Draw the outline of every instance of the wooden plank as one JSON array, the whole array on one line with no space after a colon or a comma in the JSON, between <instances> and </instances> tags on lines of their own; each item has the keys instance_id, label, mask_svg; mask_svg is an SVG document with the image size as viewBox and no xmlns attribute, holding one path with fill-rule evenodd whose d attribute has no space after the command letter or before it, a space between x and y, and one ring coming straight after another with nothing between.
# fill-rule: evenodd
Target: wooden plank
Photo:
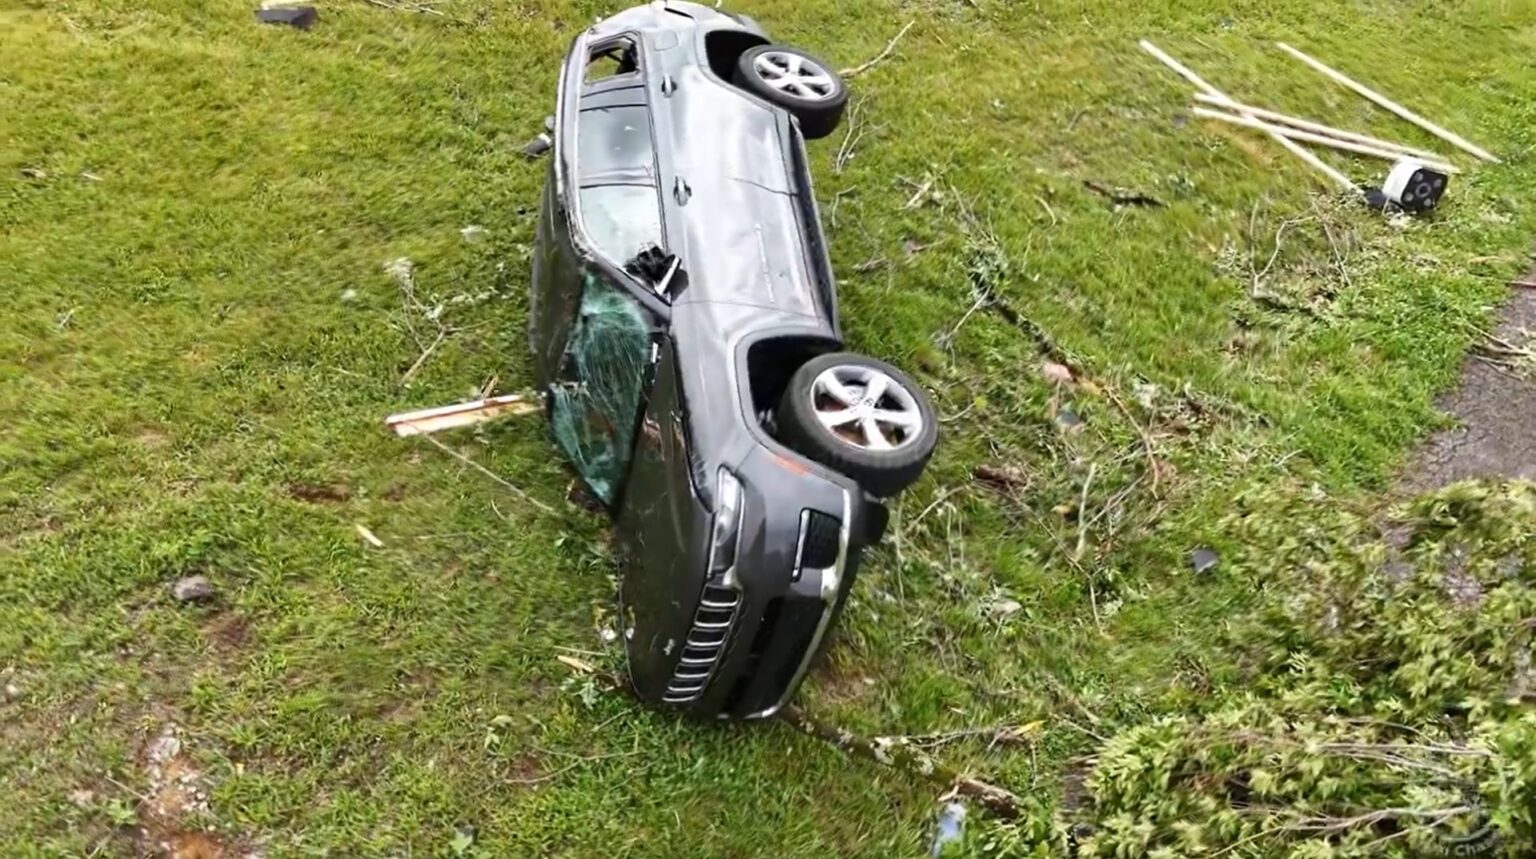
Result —
<instances>
[{"instance_id":1,"label":"wooden plank","mask_svg":"<svg viewBox=\"0 0 1536 859\"><path fill-rule=\"evenodd\" d=\"M1394 150L1421 160L1445 162L1445 157L1437 153L1419 149L1363 134L1340 129L1316 122L1214 96L1200 91L1195 97L1198 101L1223 107L1234 112L1263 119L1267 121L1376 147L1387 150Z\"/></svg>"},{"instance_id":2,"label":"wooden plank","mask_svg":"<svg viewBox=\"0 0 1536 859\"><path fill-rule=\"evenodd\" d=\"M530 401L520 394L511 394L462 403L391 415L384 421L398 436L405 437L439 432L444 430L474 425L504 417L520 416L535 413L542 409L538 401Z\"/></svg>"},{"instance_id":3,"label":"wooden plank","mask_svg":"<svg viewBox=\"0 0 1536 859\"><path fill-rule=\"evenodd\" d=\"M1242 116L1196 107L1192 112L1197 116L1284 135L1289 138L1393 161L1414 158L1406 153L1382 149L1364 144L1335 138L1294 128L1288 128L1268 123L1250 116ZM1441 172L1450 174L1459 173L1459 169L1449 164L1437 161L1422 161L1426 166Z\"/></svg>"},{"instance_id":4,"label":"wooden plank","mask_svg":"<svg viewBox=\"0 0 1536 859\"><path fill-rule=\"evenodd\" d=\"M1336 82L1349 88L1381 107L1414 124L1481 159L1500 164L1500 159L1462 137L1428 120L1416 113L1326 65L1286 43L1276 42L1279 48Z\"/></svg>"},{"instance_id":5,"label":"wooden plank","mask_svg":"<svg viewBox=\"0 0 1536 859\"><path fill-rule=\"evenodd\" d=\"M1324 162L1312 153L1280 134L1269 132L1271 138L1343 189L1356 194L1360 193L1354 182L1342 173ZM1143 49L1204 92L1230 101L1227 96L1205 81L1196 74L1147 40L1143 39L1139 44Z\"/></svg>"}]
</instances>

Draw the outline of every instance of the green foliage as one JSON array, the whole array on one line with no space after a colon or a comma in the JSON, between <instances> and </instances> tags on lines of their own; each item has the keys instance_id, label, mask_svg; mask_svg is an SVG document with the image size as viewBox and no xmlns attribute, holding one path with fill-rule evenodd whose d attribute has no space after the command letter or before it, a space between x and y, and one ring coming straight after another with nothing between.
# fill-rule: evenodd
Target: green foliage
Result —
<instances>
[{"instance_id":1,"label":"green foliage","mask_svg":"<svg viewBox=\"0 0 1536 859\"><path fill-rule=\"evenodd\" d=\"M1467 483L1432 494L1395 510L1384 538L1369 539L1370 520L1336 507L1320 508L1302 492L1266 492L1245 500L1228 524L1251 547L1241 565L1267 591L1265 604L1234 641L1254 658L1251 689L1203 715L1168 715L1121 730L1099 747L1088 785L1090 800L1077 815L1093 829L1076 847L1081 856L1522 856L1536 848L1536 679L1530 654L1536 623L1536 486L1525 483L1498 485ZM1012 832L1011 855L1027 855L1062 829L1033 822Z\"/></svg>"}]
</instances>

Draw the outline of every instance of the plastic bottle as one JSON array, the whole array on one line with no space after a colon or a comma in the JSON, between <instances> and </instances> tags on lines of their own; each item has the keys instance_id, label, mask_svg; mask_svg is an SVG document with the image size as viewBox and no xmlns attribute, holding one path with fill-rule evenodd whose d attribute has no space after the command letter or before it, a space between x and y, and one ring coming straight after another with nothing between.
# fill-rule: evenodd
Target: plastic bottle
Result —
<instances>
[{"instance_id":1,"label":"plastic bottle","mask_svg":"<svg viewBox=\"0 0 1536 859\"><path fill-rule=\"evenodd\" d=\"M967 812L965 806L958 802L949 802L944 807L938 817L931 852L932 859L939 859L946 844L960 841L964 832L964 822Z\"/></svg>"}]
</instances>

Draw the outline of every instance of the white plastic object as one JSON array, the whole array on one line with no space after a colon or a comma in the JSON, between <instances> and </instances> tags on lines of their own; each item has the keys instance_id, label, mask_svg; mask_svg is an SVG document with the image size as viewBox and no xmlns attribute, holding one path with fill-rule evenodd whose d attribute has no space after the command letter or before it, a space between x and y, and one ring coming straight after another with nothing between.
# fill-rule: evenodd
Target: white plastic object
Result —
<instances>
[{"instance_id":1,"label":"white plastic object","mask_svg":"<svg viewBox=\"0 0 1536 859\"><path fill-rule=\"evenodd\" d=\"M1433 209L1445 193L1450 177L1414 159L1405 159L1396 163L1383 184L1382 191L1391 200L1408 212L1419 213Z\"/></svg>"}]
</instances>

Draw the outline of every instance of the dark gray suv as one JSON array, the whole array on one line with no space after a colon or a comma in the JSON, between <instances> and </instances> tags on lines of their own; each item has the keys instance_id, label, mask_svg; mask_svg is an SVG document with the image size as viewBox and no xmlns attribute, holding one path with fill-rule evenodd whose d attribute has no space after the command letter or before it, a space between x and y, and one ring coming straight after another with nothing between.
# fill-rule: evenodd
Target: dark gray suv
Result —
<instances>
[{"instance_id":1,"label":"dark gray suv","mask_svg":"<svg viewBox=\"0 0 1536 859\"><path fill-rule=\"evenodd\" d=\"M883 502L919 477L933 450L938 424L923 391L902 372L883 362L843 351L833 278L810 182L804 140L825 137L837 127L848 95L842 81L826 62L773 42L754 22L690 3L654 2L601 21L578 36L562 71L549 172L539 221L530 312L530 342L555 439L591 491L607 505L616 523L623 633L634 687L643 699L714 717L770 716L790 698L841 611L863 550L880 539L888 516Z\"/></svg>"}]
</instances>

